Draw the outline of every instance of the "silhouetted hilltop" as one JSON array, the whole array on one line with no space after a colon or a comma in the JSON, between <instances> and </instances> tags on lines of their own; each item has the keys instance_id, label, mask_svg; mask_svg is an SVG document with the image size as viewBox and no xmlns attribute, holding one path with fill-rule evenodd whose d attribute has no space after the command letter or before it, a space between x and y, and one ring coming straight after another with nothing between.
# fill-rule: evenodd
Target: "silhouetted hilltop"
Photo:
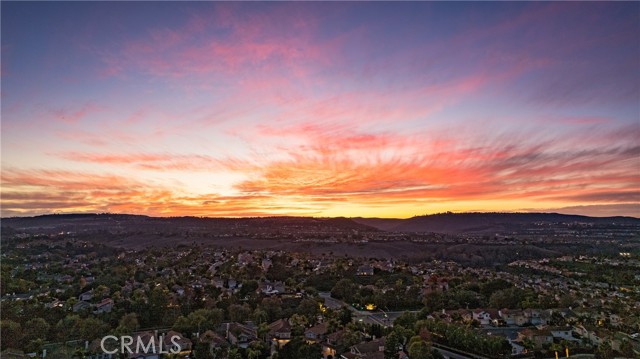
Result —
<instances>
[{"instance_id":1,"label":"silhouetted hilltop","mask_svg":"<svg viewBox=\"0 0 640 359\"><path fill-rule=\"evenodd\" d=\"M152 217L141 215L115 214L56 214L31 217L22 217L2 218L3 231L30 230L37 230L48 233L65 231L74 232L100 231L119 232L129 232L134 231L162 233L171 233L183 231L224 233L235 234L268 233L272 234L277 233L287 234L292 233L341 233L364 232L379 232L379 229L343 217L333 218L298 217L288 216L233 218L186 217Z\"/></svg>"},{"instance_id":2,"label":"silhouetted hilltop","mask_svg":"<svg viewBox=\"0 0 640 359\"><path fill-rule=\"evenodd\" d=\"M640 235L640 219L631 217L593 217L552 213L445 213L412 217L407 219L361 218L323 218L286 216L238 218L178 217L151 217L142 215L106 214L62 214L6 218L2 219L2 233L6 235L24 232L33 233L54 234L63 232L76 233L146 234L168 236L194 236L236 237L297 239L318 238L341 240L346 238L356 240L368 233L372 234L388 232L461 234L500 236L522 235L555 237L560 236L615 238Z\"/></svg>"},{"instance_id":3,"label":"silhouetted hilltop","mask_svg":"<svg viewBox=\"0 0 640 359\"><path fill-rule=\"evenodd\" d=\"M560 224L566 226L582 224L604 226L612 225L631 226L640 226L640 219L631 217L593 217L577 215L569 215L554 213L447 213L419 216L406 219L382 220L378 218L354 218L354 221L384 230L399 232L428 232L457 234L462 233L488 233L514 231L524 228L542 227Z\"/></svg>"}]
</instances>

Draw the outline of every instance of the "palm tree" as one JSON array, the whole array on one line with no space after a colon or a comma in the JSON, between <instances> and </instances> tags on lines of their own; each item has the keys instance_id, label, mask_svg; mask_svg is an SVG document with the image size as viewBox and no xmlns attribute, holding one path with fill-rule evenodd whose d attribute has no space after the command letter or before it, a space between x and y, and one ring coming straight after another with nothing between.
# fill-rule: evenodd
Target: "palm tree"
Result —
<instances>
[{"instance_id":1,"label":"palm tree","mask_svg":"<svg viewBox=\"0 0 640 359\"><path fill-rule=\"evenodd\" d=\"M77 348L74 352L72 356L72 358L83 359L89 354L87 350L83 348Z\"/></svg>"},{"instance_id":2,"label":"palm tree","mask_svg":"<svg viewBox=\"0 0 640 359\"><path fill-rule=\"evenodd\" d=\"M250 348L248 348L247 353L247 355L248 359L257 359L260 357L261 353L258 349Z\"/></svg>"}]
</instances>

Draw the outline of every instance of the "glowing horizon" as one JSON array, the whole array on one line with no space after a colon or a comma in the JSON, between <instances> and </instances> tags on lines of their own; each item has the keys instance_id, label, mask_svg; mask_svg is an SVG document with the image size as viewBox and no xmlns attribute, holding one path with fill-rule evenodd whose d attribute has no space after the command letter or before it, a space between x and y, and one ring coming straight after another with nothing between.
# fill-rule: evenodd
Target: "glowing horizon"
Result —
<instances>
[{"instance_id":1,"label":"glowing horizon","mask_svg":"<svg viewBox=\"0 0 640 359\"><path fill-rule=\"evenodd\" d=\"M636 3L356 3L66 2L62 3L2 2L2 158L1 217L61 213L113 212L159 216L260 216L283 215L403 218L446 211L553 212L599 216L620 215L640 217L640 29Z\"/></svg>"}]
</instances>

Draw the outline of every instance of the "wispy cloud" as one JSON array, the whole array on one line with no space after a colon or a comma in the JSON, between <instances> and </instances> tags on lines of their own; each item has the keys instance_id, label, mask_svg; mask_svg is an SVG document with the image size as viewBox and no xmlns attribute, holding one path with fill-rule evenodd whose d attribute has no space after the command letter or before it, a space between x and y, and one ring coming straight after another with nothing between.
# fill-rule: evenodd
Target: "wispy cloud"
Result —
<instances>
[{"instance_id":1,"label":"wispy cloud","mask_svg":"<svg viewBox=\"0 0 640 359\"><path fill-rule=\"evenodd\" d=\"M51 110L51 113L55 119L66 123L73 124L94 114L105 110L104 106L101 106L93 102L88 102L77 108L59 108Z\"/></svg>"},{"instance_id":2,"label":"wispy cloud","mask_svg":"<svg viewBox=\"0 0 640 359\"><path fill-rule=\"evenodd\" d=\"M622 210L639 201L638 88L639 25L631 3L478 3L462 6L446 3L268 3L177 3L149 4L103 3L77 7L72 3L52 4L50 22L67 24L53 35L34 11L16 11L3 28L3 86L3 136L2 200L3 214L28 214L55 211L115 211L156 214L239 215L274 214L352 214L372 208L385 215L433 210L548 208L614 206ZM33 34L33 41L20 41L24 33ZM34 6L17 3L8 7Z\"/></svg>"}]
</instances>

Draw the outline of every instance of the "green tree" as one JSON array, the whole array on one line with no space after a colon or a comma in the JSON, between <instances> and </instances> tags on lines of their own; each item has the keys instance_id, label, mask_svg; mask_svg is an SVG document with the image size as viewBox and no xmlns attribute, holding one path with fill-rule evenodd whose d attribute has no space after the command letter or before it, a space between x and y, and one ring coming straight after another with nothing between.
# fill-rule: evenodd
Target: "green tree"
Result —
<instances>
[{"instance_id":1,"label":"green tree","mask_svg":"<svg viewBox=\"0 0 640 359\"><path fill-rule=\"evenodd\" d=\"M387 335L385 340L384 355L385 359L393 359L397 358L397 354L400 350L404 350L410 339L414 336L414 332L410 330L398 325L399 326L394 326L393 330Z\"/></svg>"},{"instance_id":2,"label":"green tree","mask_svg":"<svg viewBox=\"0 0 640 359\"><path fill-rule=\"evenodd\" d=\"M179 316L175 321L173 324L172 329L185 335L190 336L192 332L192 324L187 317L183 316Z\"/></svg>"},{"instance_id":3,"label":"green tree","mask_svg":"<svg viewBox=\"0 0 640 359\"><path fill-rule=\"evenodd\" d=\"M30 353L34 352L39 353L37 352L42 352L45 342L43 339L37 339L29 341L29 342L25 348L25 352L29 352Z\"/></svg>"},{"instance_id":4,"label":"green tree","mask_svg":"<svg viewBox=\"0 0 640 359\"><path fill-rule=\"evenodd\" d=\"M259 307L266 312L268 317L268 322L272 322L278 319L281 319L282 313L282 301L277 298L268 297L263 299Z\"/></svg>"},{"instance_id":5,"label":"green tree","mask_svg":"<svg viewBox=\"0 0 640 359\"><path fill-rule=\"evenodd\" d=\"M258 324L266 323L269 319L268 313L264 310L260 308L256 308L253 313L252 316L253 321Z\"/></svg>"},{"instance_id":6,"label":"green tree","mask_svg":"<svg viewBox=\"0 0 640 359\"><path fill-rule=\"evenodd\" d=\"M139 322L136 313L128 313L121 317L118 323L117 329L118 333L125 334L134 332L140 328Z\"/></svg>"},{"instance_id":7,"label":"green tree","mask_svg":"<svg viewBox=\"0 0 640 359\"><path fill-rule=\"evenodd\" d=\"M298 327L297 329L301 329L304 333L304 329L309 323L306 317L299 314L293 314L290 319L291 326L295 328Z\"/></svg>"},{"instance_id":8,"label":"green tree","mask_svg":"<svg viewBox=\"0 0 640 359\"><path fill-rule=\"evenodd\" d=\"M496 280L491 280L480 285L480 293L486 298L490 298L491 295L497 291L507 289L513 287L511 283L503 279L494 279Z\"/></svg>"},{"instance_id":9,"label":"green tree","mask_svg":"<svg viewBox=\"0 0 640 359\"><path fill-rule=\"evenodd\" d=\"M595 358L598 359L610 359L614 358L614 353L612 348L609 342L605 341L599 345L595 353Z\"/></svg>"},{"instance_id":10,"label":"green tree","mask_svg":"<svg viewBox=\"0 0 640 359\"><path fill-rule=\"evenodd\" d=\"M94 317L90 317L85 319L81 320L77 323L77 331L79 335L78 339L82 339L90 341L105 336L109 330L109 325L103 321Z\"/></svg>"},{"instance_id":11,"label":"green tree","mask_svg":"<svg viewBox=\"0 0 640 359\"><path fill-rule=\"evenodd\" d=\"M239 295L242 299L246 296L250 296L255 295L256 291L258 288L258 282L255 280L249 280L243 282L239 292Z\"/></svg>"},{"instance_id":12,"label":"green tree","mask_svg":"<svg viewBox=\"0 0 640 359\"><path fill-rule=\"evenodd\" d=\"M318 344L309 345L300 337L295 337L285 345L283 347L278 353L278 359L292 359L309 358L309 359L322 357L322 347Z\"/></svg>"},{"instance_id":13,"label":"green tree","mask_svg":"<svg viewBox=\"0 0 640 359\"><path fill-rule=\"evenodd\" d=\"M408 354L411 359L432 359L432 350L430 344L422 339L420 336L415 336L411 338L408 347Z\"/></svg>"},{"instance_id":14,"label":"green tree","mask_svg":"<svg viewBox=\"0 0 640 359\"><path fill-rule=\"evenodd\" d=\"M268 338L268 334L270 330L269 325L265 323L261 323L258 327L256 333L258 337L259 338L266 342Z\"/></svg>"},{"instance_id":15,"label":"green tree","mask_svg":"<svg viewBox=\"0 0 640 359\"><path fill-rule=\"evenodd\" d=\"M12 348L16 349L21 347L22 342L24 334L21 326L19 323L9 320L0 320L0 334L2 339L1 344L2 349Z\"/></svg>"},{"instance_id":16,"label":"green tree","mask_svg":"<svg viewBox=\"0 0 640 359\"><path fill-rule=\"evenodd\" d=\"M231 304L228 309L230 321L242 323L248 320L251 315L251 308L246 304L242 305L236 304Z\"/></svg>"},{"instance_id":17,"label":"green tree","mask_svg":"<svg viewBox=\"0 0 640 359\"><path fill-rule=\"evenodd\" d=\"M99 300L107 296L109 292L109 288L104 285L99 285L98 287L93 290L94 296L96 298Z\"/></svg>"},{"instance_id":18,"label":"green tree","mask_svg":"<svg viewBox=\"0 0 640 359\"><path fill-rule=\"evenodd\" d=\"M238 348L231 348L228 353L227 358L228 359L242 359L242 356Z\"/></svg>"},{"instance_id":19,"label":"green tree","mask_svg":"<svg viewBox=\"0 0 640 359\"><path fill-rule=\"evenodd\" d=\"M620 345L620 352L627 357L629 357L630 358L634 356L633 346L629 340L623 340Z\"/></svg>"},{"instance_id":20,"label":"green tree","mask_svg":"<svg viewBox=\"0 0 640 359\"><path fill-rule=\"evenodd\" d=\"M73 314L66 316L62 319L57 322L55 327L57 336L59 340L63 341L67 341L73 339L78 339L79 334L78 329L79 323L81 319L77 314Z\"/></svg>"},{"instance_id":21,"label":"green tree","mask_svg":"<svg viewBox=\"0 0 640 359\"><path fill-rule=\"evenodd\" d=\"M248 348L247 351L247 359L258 359L262 354L260 350L253 348Z\"/></svg>"},{"instance_id":22,"label":"green tree","mask_svg":"<svg viewBox=\"0 0 640 359\"><path fill-rule=\"evenodd\" d=\"M436 291L428 294L424 297L423 303L425 306L425 312L429 313L441 310L446 308L448 303L448 299L445 293L440 292Z\"/></svg>"},{"instance_id":23,"label":"green tree","mask_svg":"<svg viewBox=\"0 0 640 359\"><path fill-rule=\"evenodd\" d=\"M224 314L223 310L217 308L215 309L199 309L189 314L187 317L183 316L178 317L173 324L172 328L175 330L188 336L193 333L203 333L204 331L213 329L224 320Z\"/></svg>"},{"instance_id":24,"label":"green tree","mask_svg":"<svg viewBox=\"0 0 640 359\"><path fill-rule=\"evenodd\" d=\"M344 300L350 303L352 299L357 290L357 286L352 280L344 278L338 281L334 286L331 291L331 296L335 298Z\"/></svg>"},{"instance_id":25,"label":"green tree","mask_svg":"<svg viewBox=\"0 0 640 359\"><path fill-rule=\"evenodd\" d=\"M26 328L29 328L25 336L26 341L38 340L39 339L46 340L50 331L51 327L47 321L42 318L34 318L26 322Z\"/></svg>"},{"instance_id":26,"label":"green tree","mask_svg":"<svg viewBox=\"0 0 640 359\"><path fill-rule=\"evenodd\" d=\"M338 319L341 325L344 326L352 322L352 311L348 308L344 306L342 306L338 314Z\"/></svg>"},{"instance_id":27,"label":"green tree","mask_svg":"<svg viewBox=\"0 0 640 359\"><path fill-rule=\"evenodd\" d=\"M300 303L296 309L297 313L305 317L306 317L308 323L312 324L316 322L318 315L320 311L319 303L313 299L305 298Z\"/></svg>"},{"instance_id":28,"label":"green tree","mask_svg":"<svg viewBox=\"0 0 640 359\"><path fill-rule=\"evenodd\" d=\"M413 313L409 312L403 312L399 317L394 320L394 325L398 325L402 326L406 328L413 328L417 320L417 316Z\"/></svg>"},{"instance_id":29,"label":"green tree","mask_svg":"<svg viewBox=\"0 0 640 359\"><path fill-rule=\"evenodd\" d=\"M500 290L492 294L489 300L489 306L493 308L507 308L511 309L520 308L520 303L524 300L526 295L525 291L519 288L513 288Z\"/></svg>"},{"instance_id":30,"label":"green tree","mask_svg":"<svg viewBox=\"0 0 640 359\"><path fill-rule=\"evenodd\" d=\"M210 345L207 343L199 342L195 345L194 350L195 358L198 359L214 359L214 357L210 350Z\"/></svg>"}]
</instances>

